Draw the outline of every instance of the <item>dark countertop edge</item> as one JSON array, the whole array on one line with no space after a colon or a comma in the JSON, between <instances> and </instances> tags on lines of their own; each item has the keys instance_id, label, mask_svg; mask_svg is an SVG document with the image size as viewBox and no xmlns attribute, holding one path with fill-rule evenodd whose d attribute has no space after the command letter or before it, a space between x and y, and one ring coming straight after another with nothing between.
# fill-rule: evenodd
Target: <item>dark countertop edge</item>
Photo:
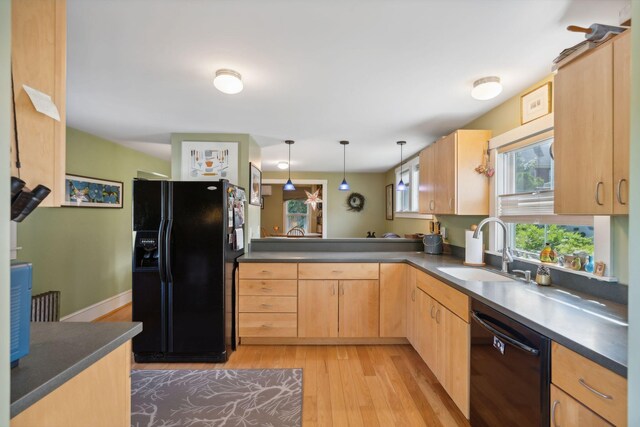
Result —
<instances>
[{"instance_id":1,"label":"dark countertop edge","mask_svg":"<svg viewBox=\"0 0 640 427\"><path fill-rule=\"evenodd\" d=\"M406 263L434 277L461 292L491 307L524 325L546 336L552 340L576 352L590 360L626 378L627 376L627 367L618 361L612 359L592 350L561 335L504 306L500 305L485 297L462 287L432 271L426 269L407 260Z\"/></svg>"},{"instance_id":2,"label":"dark countertop edge","mask_svg":"<svg viewBox=\"0 0 640 427\"><path fill-rule=\"evenodd\" d=\"M260 263L284 263L288 262L315 263L337 262L352 263L372 262L383 263L405 263L414 267L425 273L430 275L445 283L468 296L486 304L502 313L548 337L552 340L576 352L590 360L626 378L627 376L627 367L618 361L607 357L591 349L573 341L509 309L509 308L496 303L470 290L460 286L435 272L413 262L402 255L383 259L375 257L368 258L364 257L356 259L351 258L321 259L298 258L292 257L288 259L281 258L247 259L243 257L238 259L239 262Z\"/></svg>"},{"instance_id":3,"label":"dark countertop edge","mask_svg":"<svg viewBox=\"0 0 640 427\"><path fill-rule=\"evenodd\" d=\"M11 403L10 408L10 418L13 418L36 403L50 393L56 390L62 385L126 342L142 332L142 322L130 322L134 325L122 334L111 341L100 347L92 353L74 365L63 371L22 397Z\"/></svg>"}]
</instances>

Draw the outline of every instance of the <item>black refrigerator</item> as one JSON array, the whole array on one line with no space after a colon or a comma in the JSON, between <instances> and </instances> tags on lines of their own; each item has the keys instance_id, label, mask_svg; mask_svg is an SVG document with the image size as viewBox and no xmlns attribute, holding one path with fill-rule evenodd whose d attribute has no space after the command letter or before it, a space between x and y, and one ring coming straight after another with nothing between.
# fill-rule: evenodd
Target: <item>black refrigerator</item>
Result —
<instances>
[{"instance_id":1,"label":"black refrigerator","mask_svg":"<svg viewBox=\"0 0 640 427\"><path fill-rule=\"evenodd\" d=\"M143 322L143 332L132 339L135 362L225 362L234 347L234 286L237 267L237 258L243 254L244 207L245 195L244 190L225 181L212 182L158 181L134 180L133 185L133 238L132 303L133 321Z\"/></svg>"}]
</instances>

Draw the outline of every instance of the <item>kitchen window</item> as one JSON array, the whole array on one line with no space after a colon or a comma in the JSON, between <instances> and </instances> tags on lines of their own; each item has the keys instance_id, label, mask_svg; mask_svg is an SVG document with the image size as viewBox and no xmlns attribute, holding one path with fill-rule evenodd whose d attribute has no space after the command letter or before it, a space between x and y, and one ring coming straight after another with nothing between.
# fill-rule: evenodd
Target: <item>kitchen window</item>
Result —
<instances>
[{"instance_id":1,"label":"kitchen window","mask_svg":"<svg viewBox=\"0 0 640 427\"><path fill-rule=\"evenodd\" d=\"M396 196L395 213L412 213L417 214L419 210L418 202L419 186L419 157L414 157L414 158L404 163L402 167L395 168L395 179L394 188L396 188ZM397 191L397 185L401 178L407 188L403 191Z\"/></svg>"},{"instance_id":2,"label":"kitchen window","mask_svg":"<svg viewBox=\"0 0 640 427\"><path fill-rule=\"evenodd\" d=\"M295 227L302 228L307 234L309 231L309 207L304 200L298 199L284 201L284 210L285 214L284 223L284 234Z\"/></svg>"},{"instance_id":3,"label":"kitchen window","mask_svg":"<svg viewBox=\"0 0 640 427\"><path fill-rule=\"evenodd\" d=\"M507 241L515 257L526 260L540 261L540 253L548 242L557 253L556 266L570 268L570 263L573 257L580 256L583 260L593 255L594 261L602 259L609 261L607 254L598 253L595 242L609 244L609 217L554 215L554 186L553 131L549 130L534 136L493 148L496 167L495 184L496 203L492 211L508 225ZM492 248L497 251L502 250L501 231L494 226ZM605 275L610 276L609 264Z\"/></svg>"}]
</instances>

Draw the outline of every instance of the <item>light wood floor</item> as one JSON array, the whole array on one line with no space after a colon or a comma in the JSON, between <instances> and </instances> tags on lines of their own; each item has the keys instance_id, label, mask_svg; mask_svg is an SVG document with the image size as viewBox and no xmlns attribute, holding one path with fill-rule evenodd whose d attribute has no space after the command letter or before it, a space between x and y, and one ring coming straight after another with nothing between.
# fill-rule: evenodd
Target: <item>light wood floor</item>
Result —
<instances>
[{"instance_id":1,"label":"light wood floor","mask_svg":"<svg viewBox=\"0 0 640 427\"><path fill-rule=\"evenodd\" d=\"M446 393L433 374L410 345L351 346L273 346L241 345L225 364L192 363L188 364L133 364L133 369L202 369L303 368L303 425L308 426L382 426L469 426L468 422ZM99 321L131 321L131 306L127 306L104 317Z\"/></svg>"}]
</instances>

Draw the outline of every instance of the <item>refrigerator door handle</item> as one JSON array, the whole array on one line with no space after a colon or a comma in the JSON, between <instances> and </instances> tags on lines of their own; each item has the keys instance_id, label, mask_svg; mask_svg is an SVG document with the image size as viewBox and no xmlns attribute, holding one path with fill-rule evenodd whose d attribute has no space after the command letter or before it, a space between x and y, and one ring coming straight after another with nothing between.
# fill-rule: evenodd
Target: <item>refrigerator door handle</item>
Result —
<instances>
[{"instance_id":1,"label":"refrigerator door handle","mask_svg":"<svg viewBox=\"0 0 640 427\"><path fill-rule=\"evenodd\" d=\"M169 219L167 222L166 232L164 238L165 265L166 278L166 282L171 283L173 282L172 272L171 267L171 239L173 224L173 220Z\"/></svg>"},{"instance_id":2,"label":"refrigerator door handle","mask_svg":"<svg viewBox=\"0 0 640 427\"><path fill-rule=\"evenodd\" d=\"M158 266L161 284L166 283L166 273L165 266L166 262L165 258L166 256L164 248L164 243L165 227L166 223L165 219L161 219L158 235L158 241L159 261Z\"/></svg>"}]
</instances>

